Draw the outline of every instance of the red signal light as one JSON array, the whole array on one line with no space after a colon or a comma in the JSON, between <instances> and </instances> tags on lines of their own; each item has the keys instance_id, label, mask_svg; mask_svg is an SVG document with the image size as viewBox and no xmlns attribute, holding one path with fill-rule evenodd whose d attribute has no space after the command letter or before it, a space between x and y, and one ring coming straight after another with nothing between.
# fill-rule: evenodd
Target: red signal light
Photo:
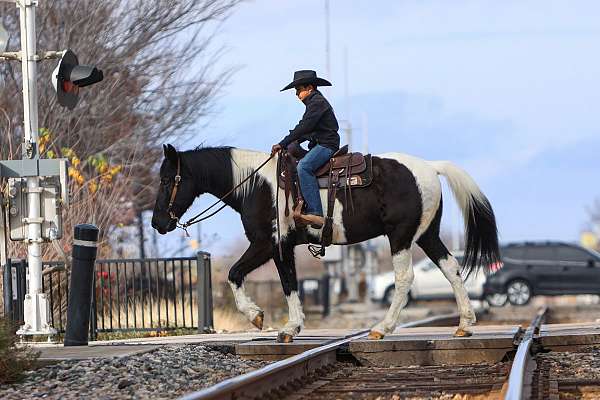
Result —
<instances>
[{"instance_id":1,"label":"red signal light","mask_svg":"<svg viewBox=\"0 0 600 400\"><path fill-rule=\"evenodd\" d=\"M72 81L63 81L62 83L62 87L65 92L67 93L71 93L77 95L79 92L79 87L71 82Z\"/></svg>"}]
</instances>

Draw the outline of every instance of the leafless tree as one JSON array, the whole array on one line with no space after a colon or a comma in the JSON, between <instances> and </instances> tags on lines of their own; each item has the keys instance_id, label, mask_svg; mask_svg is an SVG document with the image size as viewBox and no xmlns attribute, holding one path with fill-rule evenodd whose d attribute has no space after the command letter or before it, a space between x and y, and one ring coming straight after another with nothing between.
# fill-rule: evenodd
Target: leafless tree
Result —
<instances>
[{"instance_id":1,"label":"leafless tree","mask_svg":"<svg viewBox=\"0 0 600 400\"><path fill-rule=\"evenodd\" d=\"M600 238L600 198L596 198L590 206L586 207L587 215L588 213L589 218L584 227L584 230L591 232L596 238ZM595 249L600 251L600 240L596 239L596 244Z\"/></svg>"},{"instance_id":2,"label":"leafless tree","mask_svg":"<svg viewBox=\"0 0 600 400\"><path fill-rule=\"evenodd\" d=\"M600 198L596 198L598 199L595 199L592 205L587 209L590 219L590 221L591 225L600 226Z\"/></svg>"},{"instance_id":3,"label":"leafless tree","mask_svg":"<svg viewBox=\"0 0 600 400\"><path fill-rule=\"evenodd\" d=\"M104 71L104 82L81 90L79 102L75 110L71 112L58 106L50 78L56 63L44 62L38 63L39 126L47 134L41 157L65 156L75 162L71 184L72 205L66 214L64 230L68 235L75 223L92 222L100 227L105 239L118 224L131 224L139 211L150 209L154 196L156 167L161 158L160 144L169 141L185 141L193 132L194 126L211 114L215 96L227 81L233 70L217 70L213 68L222 52L222 47L215 45L214 36L222 22L228 17L239 0L106 0L102 1L84 0L64 1L52 0L41 2L37 13L38 51L72 48L82 64L96 64ZM21 66L17 63L1 63L0 68L0 158L5 159L20 158L22 137ZM11 36L9 50L20 49L18 13L13 4L0 3L0 15ZM99 167L99 158L105 163Z\"/></svg>"}]
</instances>

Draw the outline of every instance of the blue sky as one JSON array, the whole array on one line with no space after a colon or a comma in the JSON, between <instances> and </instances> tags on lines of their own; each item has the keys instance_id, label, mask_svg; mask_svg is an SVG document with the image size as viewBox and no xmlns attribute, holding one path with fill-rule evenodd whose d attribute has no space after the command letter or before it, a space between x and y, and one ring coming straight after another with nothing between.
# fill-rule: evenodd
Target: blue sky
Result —
<instances>
[{"instance_id":1,"label":"blue sky","mask_svg":"<svg viewBox=\"0 0 600 400\"><path fill-rule=\"evenodd\" d=\"M324 89L340 120L352 121L355 149L363 150L363 131L368 130L368 150L373 153L398 151L429 159L448 159L465 168L477 181L495 208L502 241L548 239L576 241L588 218L585 209L600 193L598 185L600 134L600 1L368 1L330 0L331 22L331 73L326 76L324 0L283 1L267 0L243 3L223 25L215 41L228 47L220 65L240 67L217 101L217 115L199 130L194 142L181 145L189 149L202 142L211 145L227 145L268 151L300 118L304 108L291 92L279 92L297 69L314 69L335 85ZM202 225L206 236L217 232L220 238L207 250L226 254L229 244L244 234L236 213L227 210ZM448 230L458 219L447 194L444 225ZM199 200L189 215L214 199L209 197ZM344 64L345 53L347 60L347 88Z\"/></svg>"}]
</instances>

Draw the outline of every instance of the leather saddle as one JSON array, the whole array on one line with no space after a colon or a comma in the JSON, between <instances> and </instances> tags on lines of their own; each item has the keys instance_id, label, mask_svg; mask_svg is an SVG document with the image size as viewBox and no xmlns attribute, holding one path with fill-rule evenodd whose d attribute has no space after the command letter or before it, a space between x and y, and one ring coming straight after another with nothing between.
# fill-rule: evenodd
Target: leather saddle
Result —
<instances>
[{"instance_id":1,"label":"leather saddle","mask_svg":"<svg viewBox=\"0 0 600 400\"><path fill-rule=\"evenodd\" d=\"M353 212L352 189L369 186L373 180L371 154L365 155L358 152L348 153L348 145L345 145L332 155L329 161L322 166L315 172L320 188L328 190L327 214L321 237L321 246L311 249L312 255L316 257L325 255L325 248L332 243L332 223L333 213L337 191L340 187L344 189L344 206L347 207L350 203L350 211ZM285 216L289 215L288 197L291 191L295 209L299 201L303 199L297 173L297 164L308 152L295 142L287 146L287 151L281 151L278 166L278 184L280 188L284 188L286 197Z\"/></svg>"},{"instance_id":2,"label":"leather saddle","mask_svg":"<svg viewBox=\"0 0 600 400\"><path fill-rule=\"evenodd\" d=\"M338 182L338 187L343 187L347 186L356 187L364 187L369 185L372 181L372 162L370 154L364 155L359 152L348 153L348 145L345 145L332 155L330 160L319 168L315 174L318 180L320 188L329 188L329 182L330 172L338 174L342 177L347 178ZM288 146L287 152L282 152L282 157L284 160L282 167L278 174L278 183L280 188L285 188L287 179L289 174L292 181L297 183L297 164L308 152L300 147L295 141Z\"/></svg>"}]
</instances>

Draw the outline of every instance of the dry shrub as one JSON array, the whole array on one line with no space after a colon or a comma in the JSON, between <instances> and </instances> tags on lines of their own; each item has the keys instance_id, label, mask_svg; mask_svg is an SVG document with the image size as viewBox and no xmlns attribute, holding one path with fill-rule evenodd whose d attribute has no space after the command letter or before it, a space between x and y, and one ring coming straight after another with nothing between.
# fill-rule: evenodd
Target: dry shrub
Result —
<instances>
[{"instance_id":1,"label":"dry shrub","mask_svg":"<svg viewBox=\"0 0 600 400\"><path fill-rule=\"evenodd\" d=\"M253 328L250 322L245 318L243 314L232 308L220 308L214 310L213 314L214 322L214 327L217 332L242 332Z\"/></svg>"},{"instance_id":2,"label":"dry shrub","mask_svg":"<svg viewBox=\"0 0 600 400\"><path fill-rule=\"evenodd\" d=\"M0 384L14 383L22 379L24 371L31 369L34 367L39 354L28 347L23 347L17 346L17 338L15 325L7 319L0 319Z\"/></svg>"}]
</instances>

